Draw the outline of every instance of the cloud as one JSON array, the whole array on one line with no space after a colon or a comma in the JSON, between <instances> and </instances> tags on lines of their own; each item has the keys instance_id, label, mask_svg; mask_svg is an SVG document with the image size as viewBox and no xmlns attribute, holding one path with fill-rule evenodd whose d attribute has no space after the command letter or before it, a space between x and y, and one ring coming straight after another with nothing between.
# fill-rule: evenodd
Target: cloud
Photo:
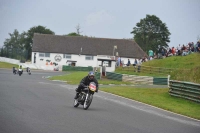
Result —
<instances>
[{"instance_id":1,"label":"cloud","mask_svg":"<svg viewBox=\"0 0 200 133\"><path fill-rule=\"evenodd\" d=\"M114 16L113 16L106 11L104 10L102 10L97 12L91 13L86 17L86 25L90 26L92 25L105 24L109 24L113 22L114 20Z\"/></svg>"}]
</instances>

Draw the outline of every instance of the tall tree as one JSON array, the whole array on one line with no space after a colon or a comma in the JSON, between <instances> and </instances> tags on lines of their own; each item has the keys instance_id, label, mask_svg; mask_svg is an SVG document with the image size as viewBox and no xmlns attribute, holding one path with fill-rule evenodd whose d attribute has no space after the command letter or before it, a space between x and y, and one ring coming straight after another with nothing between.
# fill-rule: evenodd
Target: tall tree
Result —
<instances>
[{"instance_id":1,"label":"tall tree","mask_svg":"<svg viewBox=\"0 0 200 133\"><path fill-rule=\"evenodd\" d=\"M162 22L157 16L153 15L146 15L146 18L139 20L141 21L136 24L136 27L134 27L132 32L130 33L134 35L134 39L142 49L146 52L149 50L157 51L159 48L160 47L168 47L168 43L170 42L170 38L169 37L171 34L168 29L168 28L165 23Z\"/></svg>"},{"instance_id":2,"label":"tall tree","mask_svg":"<svg viewBox=\"0 0 200 133\"><path fill-rule=\"evenodd\" d=\"M19 57L19 53L21 53L24 49L24 44L23 40L24 36L23 32L22 34L19 33L17 29L15 29L13 33L9 33L9 36L11 36L4 41L4 45L6 49L6 52L7 56L12 55L11 58L17 58L18 55Z\"/></svg>"},{"instance_id":3,"label":"tall tree","mask_svg":"<svg viewBox=\"0 0 200 133\"><path fill-rule=\"evenodd\" d=\"M54 32L49 29L45 28L47 27L42 26L38 25L40 26L37 26L30 28L26 34L25 35L25 40L24 38L25 43L25 47L28 52L28 59L31 59L31 55L32 49L33 39L34 33L47 34L56 34Z\"/></svg>"}]
</instances>

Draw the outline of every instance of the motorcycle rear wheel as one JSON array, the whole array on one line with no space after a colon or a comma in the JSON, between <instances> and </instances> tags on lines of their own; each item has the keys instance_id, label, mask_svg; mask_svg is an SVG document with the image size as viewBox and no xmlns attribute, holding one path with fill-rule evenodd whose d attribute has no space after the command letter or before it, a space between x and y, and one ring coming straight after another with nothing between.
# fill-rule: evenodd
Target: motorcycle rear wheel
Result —
<instances>
[{"instance_id":1,"label":"motorcycle rear wheel","mask_svg":"<svg viewBox=\"0 0 200 133\"><path fill-rule=\"evenodd\" d=\"M78 100L76 99L74 99L74 107L78 107L79 105Z\"/></svg>"}]
</instances>

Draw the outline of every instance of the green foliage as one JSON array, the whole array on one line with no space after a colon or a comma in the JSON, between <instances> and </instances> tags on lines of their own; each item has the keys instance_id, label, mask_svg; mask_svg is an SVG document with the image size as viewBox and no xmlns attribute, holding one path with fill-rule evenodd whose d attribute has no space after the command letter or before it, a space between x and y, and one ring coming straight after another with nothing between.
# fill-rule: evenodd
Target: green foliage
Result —
<instances>
[{"instance_id":1,"label":"green foliage","mask_svg":"<svg viewBox=\"0 0 200 133\"><path fill-rule=\"evenodd\" d=\"M49 29L45 28L47 27L42 26L38 25L40 26L37 26L30 28L26 34L25 41L24 39L25 43L25 47L28 52L28 59L31 59L31 55L32 49L33 39L34 33L47 34L53 34L54 36L55 33Z\"/></svg>"},{"instance_id":2,"label":"green foliage","mask_svg":"<svg viewBox=\"0 0 200 133\"><path fill-rule=\"evenodd\" d=\"M170 38L169 37L171 33L169 31L165 23L162 22L157 16L153 15L146 15L146 18L139 20L141 21L136 24L136 27L134 27L132 32L130 32L134 35L134 39L142 49L146 52L149 50L152 50L157 52L159 47L168 47L168 43L170 42Z\"/></svg>"},{"instance_id":3,"label":"green foliage","mask_svg":"<svg viewBox=\"0 0 200 133\"><path fill-rule=\"evenodd\" d=\"M66 35L63 36L82 36L82 35L75 33L77 32L73 32L71 33L70 33Z\"/></svg>"}]
</instances>

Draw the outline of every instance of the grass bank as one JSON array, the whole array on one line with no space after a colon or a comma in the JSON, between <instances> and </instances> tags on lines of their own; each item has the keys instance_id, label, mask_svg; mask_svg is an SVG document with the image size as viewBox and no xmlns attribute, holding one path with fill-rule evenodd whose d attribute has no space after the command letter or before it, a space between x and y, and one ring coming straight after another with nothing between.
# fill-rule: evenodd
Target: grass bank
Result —
<instances>
[{"instance_id":1,"label":"grass bank","mask_svg":"<svg viewBox=\"0 0 200 133\"><path fill-rule=\"evenodd\" d=\"M166 110L180 114L194 118L200 120L199 109L200 111L200 104L194 102L179 98L170 96L168 93L169 88L140 88L132 86L128 86L121 88L123 87L117 86L114 87L100 88L100 90L118 95L124 97L138 101L161 108Z\"/></svg>"},{"instance_id":2,"label":"grass bank","mask_svg":"<svg viewBox=\"0 0 200 133\"><path fill-rule=\"evenodd\" d=\"M117 68L115 72L117 73L135 75L145 76L160 77L165 77L168 75L172 76L169 78L172 80L188 81L186 82L189 82L200 83L200 54L198 53L192 53L192 54L185 56L173 56L162 59L156 59L151 61L145 62L141 65L146 66L154 68L156 67L159 68L167 68L171 69L170 73L166 74L162 73L162 70L159 74L159 72L148 71L142 71L139 73L134 71L132 66L128 69L122 69L121 67Z\"/></svg>"},{"instance_id":3,"label":"grass bank","mask_svg":"<svg viewBox=\"0 0 200 133\"><path fill-rule=\"evenodd\" d=\"M12 69L14 67L18 67L18 65L4 62L0 62L0 68L8 68Z\"/></svg>"}]
</instances>

